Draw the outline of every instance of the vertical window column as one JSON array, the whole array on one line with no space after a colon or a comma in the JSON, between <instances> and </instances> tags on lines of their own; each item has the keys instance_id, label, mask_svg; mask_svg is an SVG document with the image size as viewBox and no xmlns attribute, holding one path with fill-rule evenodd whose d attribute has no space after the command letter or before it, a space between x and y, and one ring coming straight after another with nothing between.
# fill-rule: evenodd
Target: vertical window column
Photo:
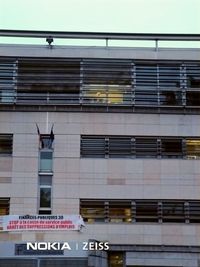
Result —
<instances>
[{"instance_id":1,"label":"vertical window column","mask_svg":"<svg viewBox=\"0 0 200 267\"><path fill-rule=\"evenodd\" d=\"M39 206L38 211L39 209L39 214L51 214L52 210L52 205L51 201L52 195L52 187L53 167L53 143L54 137L51 133L51 135L40 135L39 159Z\"/></svg>"}]
</instances>

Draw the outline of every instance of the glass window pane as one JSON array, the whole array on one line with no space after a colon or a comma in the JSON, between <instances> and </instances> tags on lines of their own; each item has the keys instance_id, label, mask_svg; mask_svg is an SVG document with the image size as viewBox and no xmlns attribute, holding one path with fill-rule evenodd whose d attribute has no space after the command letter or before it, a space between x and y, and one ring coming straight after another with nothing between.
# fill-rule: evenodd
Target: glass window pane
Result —
<instances>
[{"instance_id":1,"label":"glass window pane","mask_svg":"<svg viewBox=\"0 0 200 267\"><path fill-rule=\"evenodd\" d=\"M0 135L0 156L1 154L5 155L3 154L7 155L11 155L12 153L12 135Z\"/></svg>"},{"instance_id":2,"label":"glass window pane","mask_svg":"<svg viewBox=\"0 0 200 267\"><path fill-rule=\"evenodd\" d=\"M84 220L85 221L89 223L98 222L104 222L105 220L105 216L104 203L103 201L95 202L88 202L86 201L81 203L81 208L80 212Z\"/></svg>"},{"instance_id":3,"label":"glass window pane","mask_svg":"<svg viewBox=\"0 0 200 267\"><path fill-rule=\"evenodd\" d=\"M200 223L200 202L196 201L190 201L189 204L189 214L190 222L193 223Z\"/></svg>"},{"instance_id":4,"label":"glass window pane","mask_svg":"<svg viewBox=\"0 0 200 267\"><path fill-rule=\"evenodd\" d=\"M161 142L161 153L162 157L167 158L181 158L182 156L182 140L180 139L162 139Z\"/></svg>"},{"instance_id":5,"label":"glass window pane","mask_svg":"<svg viewBox=\"0 0 200 267\"><path fill-rule=\"evenodd\" d=\"M158 155L158 150L157 139L155 138L146 138L148 137L142 138L136 137L135 147L136 157L139 158L156 158Z\"/></svg>"},{"instance_id":6,"label":"glass window pane","mask_svg":"<svg viewBox=\"0 0 200 267\"><path fill-rule=\"evenodd\" d=\"M52 149L53 140L54 138L53 133L51 136L49 135L46 136L40 135L40 149Z\"/></svg>"},{"instance_id":7,"label":"glass window pane","mask_svg":"<svg viewBox=\"0 0 200 267\"><path fill-rule=\"evenodd\" d=\"M141 87L139 88L148 87L155 87L158 85L157 72L157 64L150 64L146 63L144 64L136 64L136 88Z\"/></svg>"},{"instance_id":8,"label":"glass window pane","mask_svg":"<svg viewBox=\"0 0 200 267\"><path fill-rule=\"evenodd\" d=\"M82 136L81 139L81 156L84 157L100 157L104 158L105 157L105 153L106 145L105 137L91 136Z\"/></svg>"},{"instance_id":9,"label":"glass window pane","mask_svg":"<svg viewBox=\"0 0 200 267\"><path fill-rule=\"evenodd\" d=\"M183 222L185 221L184 206L184 202L163 202L162 211L163 218L163 222Z\"/></svg>"},{"instance_id":10,"label":"glass window pane","mask_svg":"<svg viewBox=\"0 0 200 267\"><path fill-rule=\"evenodd\" d=\"M40 171L48 171L46 172L50 171L51 173L52 169L52 151L40 151Z\"/></svg>"},{"instance_id":11,"label":"glass window pane","mask_svg":"<svg viewBox=\"0 0 200 267\"><path fill-rule=\"evenodd\" d=\"M131 137L109 137L109 157L123 158L124 157L131 157L132 153L132 146Z\"/></svg>"},{"instance_id":12,"label":"glass window pane","mask_svg":"<svg viewBox=\"0 0 200 267\"><path fill-rule=\"evenodd\" d=\"M10 201L11 200L7 199L0 198L0 216L4 215L8 215L9 213L9 209Z\"/></svg>"},{"instance_id":13,"label":"glass window pane","mask_svg":"<svg viewBox=\"0 0 200 267\"><path fill-rule=\"evenodd\" d=\"M186 152L187 158L193 159L197 159L200 158L200 140L196 139L197 140L193 139L187 139L186 142Z\"/></svg>"},{"instance_id":14,"label":"glass window pane","mask_svg":"<svg viewBox=\"0 0 200 267\"><path fill-rule=\"evenodd\" d=\"M50 208L51 206L51 188L40 188L40 208Z\"/></svg>"},{"instance_id":15,"label":"glass window pane","mask_svg":"<svg viewBox=\"0 0 200 267\"><path fill-rule=\"evenodd\" d=\"M83 93L82 91L83 98L83 103L86 103L102 105L108 104L109 105L122 105L131 103L131 97L130 99L132 80L132 74L131 69L132 71L131 61L104 60L83 60Z\"/></svg>"},{"instance_id":16,"label":"glass window pane","mask_svg":"<svg viewBox=\"0 0 200 267\"><path fill-rule=\"evenodd\" d=\"M7 90L3 89L5 90L0 90L0 102L5 103L12 103L14 100L14 90Z\"/></svg>"},{"instance_id":17,"label":"glass window pane","mask_svg":"<svg viewBox=\"0 0 200 267\"><path fill-rule=\"evenodd\" d=\"M173 106L182 105L182 97L181 92L175 91L160 91L160 104L162 105Z\"/></svg>"},{"instance_id":18,"label":"glass window pane","mask_svg":"<svg viewBox=\"0 0 200 267\"><path fill-rule=\"evenodd\" d=\"M109 267L121 267L125 266L124 263L124 259L123 252L110 252L109 255L108 259L109 261Z\"/></svg>"},{"instance_id":19,"label":"glass window pane","mask_svg":"<svg viewBox=\"0 0 200 267\"><path fill-rule=\"evenodd\" d=\"M40 178L39 179L40 185L50 185L48 186L52 185L52 176L48 175L42 175L38 177Z\"/></svg>"},{"instance_id":20,"label":"glass window pane","mask_svg":"<svg viewBox=\"0 0 200 267\"><path fill-rule=\"evenodd\" d=\"M187 106L200 106L200 92L194 92L188 91L190 92L186 92L186 102Z\"/></svg>"},{"instance_id":21,"label":"glass window pane","mask_svg":"<svg viewBox=\"0 0 200 267\"><path fill-rule=\"evenodd\" d=\"M159 86L162 87L168 87L173 88L180 87L180 67L178 64L177 66L172 64L169 65L165 64L160 64L159 67Z\"/></svg>"},{"instance_id":22,"label":"glass window pane","mask_svg":"<svg viewBox=\"0 0 200 267\"><path fill-rule=\"evenodd\" d=\"M200 88L200 65L198 64L190 64L192 65L187 64L187 87L190 88L198 88L196 89Z\"/></svg>"},{"instance_id":23,"label":"glass window pane","mask_svg":"<svg viewBox=\"0 0 200 267\"><path fill-rule=\"evenodd\" d=\"M131 203L115 202L110 202L109 205L109 221L112 222L118 223L119 222L132 222Z\"/></svg>"},{"instance_id":24,"label":"glass window pane","mask_svg":"<svg viewBox=\"0 0 200 267\"><path fill-rule=\"evenodd\" d=\"M136 202L136 222L158 222L158 204L157 202L153 202L147 201L149 202Z\"/></svg>"},{"instance_id":25,"label":"glass window pane","mask_svg":"<svg viewBox=\"0 0 200 267\"><path fill-rule=\"evenodd\" d=\"M135 105L154 106L158 105L158 95L156 90L150 90L136 89L135 94Z\"/></svg>"}]
</instances>

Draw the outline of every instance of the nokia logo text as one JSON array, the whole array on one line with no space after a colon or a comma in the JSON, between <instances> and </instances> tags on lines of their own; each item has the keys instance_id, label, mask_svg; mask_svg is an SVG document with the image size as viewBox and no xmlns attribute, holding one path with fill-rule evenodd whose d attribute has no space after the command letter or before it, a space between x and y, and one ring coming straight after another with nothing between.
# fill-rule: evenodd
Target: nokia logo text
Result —
<instances>
[{"instance_id":1,"label":"nokia logo text","mask_svg":"<svg viewBox=\"0 0 200 267\"><path fill-rule=\"evenodd\" d=\"M57 242L52 242L54 243L48 242L34 242L36 243L27 242L27 250L71 250L71 248L68 242L61 243Z\"/></svg>"}]
</instances>

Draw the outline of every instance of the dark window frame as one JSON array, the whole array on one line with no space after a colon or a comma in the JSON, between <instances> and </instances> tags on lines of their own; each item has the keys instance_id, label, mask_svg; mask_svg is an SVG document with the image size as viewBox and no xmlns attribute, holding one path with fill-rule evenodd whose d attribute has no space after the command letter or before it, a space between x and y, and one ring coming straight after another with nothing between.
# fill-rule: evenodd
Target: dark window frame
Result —
<instances>
[{"instance_id":1,"label":"dark window frame","mask_svg":"<svg viewBox=\"0 0 200 267\"><path fill-rule=\"evenodd\" d=\"M0 157L3 156L12 156L13 150L13 134L0 134ZM7 143L6 146L10 147L5 149L4 147L4 145L5 147L5 142Z\"/></svg>"},{"instance_id":2,"label":"dark window frame","mask_svg":"<svg viewBox=\"0 0 200 267\"><path fill-rule=\"evenodd\" d=\"M196 150L194 149L189 155L189 150L187 142L200 142L200 137L162 136L115 136L85 135L81 135L80 146L80 157L83 158L139 158L172 159L200 159L200 149L198 149L198 145L196 145Z\"/></svg>"},{"instance_id":3,"label":"dark window frame","mask_svg":"<svg viewBox=\"0 0 200 267\"><path fill-rule=\"evenodd\" d=\"M159 223L167 224L178 223L200 223L200 200L171 200L166 199L162 200L153 199L133 200L111 199L107 200L103 199L80 199L80 213L86 223L120 223L118 224L125 223L154 223L152 224ZM114 211L114 214L108 210L113 208L111 207L118 207L120 211ZM127 216L121 211L125 211L128 206L130 214ZM101 207L101 217L100 215L93 213ZM87 212L87 208L93 211L90 217L90 212Z\"/></svg>"},{"instance_id":4,"label":"dark window frame","mask_svg":"<svg viewBox=\"0 0 200 267\"><path fill-rule=\"evenodd\" d=\"M0 216L7 215L9 215L10 207L10 198L2 198L1 196L0 201Z\"/></svg>"}]
</instances>

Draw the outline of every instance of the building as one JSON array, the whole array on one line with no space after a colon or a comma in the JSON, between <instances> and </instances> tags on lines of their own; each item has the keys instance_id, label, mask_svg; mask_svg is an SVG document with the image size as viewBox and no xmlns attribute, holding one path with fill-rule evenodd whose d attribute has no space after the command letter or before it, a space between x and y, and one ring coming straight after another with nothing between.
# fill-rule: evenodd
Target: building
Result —
<instances>
[{"instance_id":1,"label":"building","mask_svg":"<svg viewBox=\"0 0 200 267\"><path fill-rule=\"evenodd\" d=\"M40 45L0 44L0 214L6 218L14 218L8 231L2 227L0 234L0 267L51 267L55 266L98 267L141 267L145 266L180 267L200 267L200 91L200 50L196 48L160 48L159 43L166 40L191 41L200 41L200 35L129 34L79 33L15 31L0 31L0 36L6 36L47 38L47 43ZM86 226L78 231L48 229L22 230L16 227L14 214L23 219L41 215L46 219L56 216L70 215L79 216L83 217ZM52 42L57 38L103 39L107 41L105 46L57 46ZM78 248L70 250L27 250L25 242L68 242ZM108 43L114 39L125 40L154 40L157 47L145 48L112 47ZM99 242L109 242L110 250L83 250L83 243L89 241L101 246Z\"/></svg>"}]
</instances>

